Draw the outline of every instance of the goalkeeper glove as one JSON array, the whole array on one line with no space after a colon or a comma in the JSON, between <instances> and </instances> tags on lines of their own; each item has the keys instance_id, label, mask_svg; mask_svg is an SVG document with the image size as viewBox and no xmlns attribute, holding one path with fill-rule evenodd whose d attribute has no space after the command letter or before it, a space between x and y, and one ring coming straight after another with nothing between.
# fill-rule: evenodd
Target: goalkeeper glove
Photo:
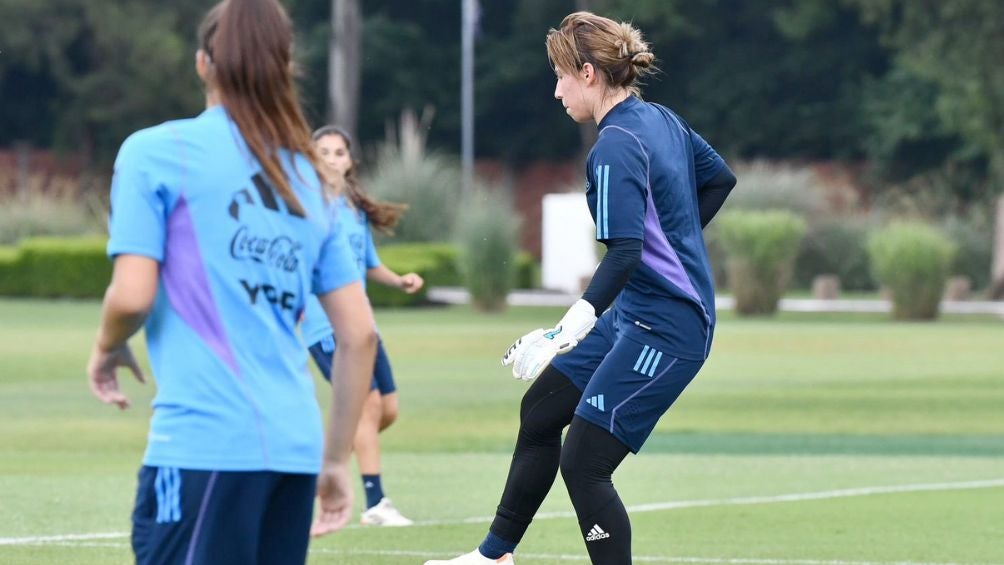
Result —
<instances>
[{"instance_id":1,"label":"goalkeeper glove","mask_svg":"<svg viewBox=\"0 0 1004 565\"><path fill-rule=\"evenodd\" d=\"M591 331L597 320L594 307L580 298L568 311L555 327L548 330L536 329L520 338L507 350L502 359L502 366L513 366L513 376L524 381L529 381L540 375L556 355L564 354L571 350Z\"/></svg>"}]
</instances>

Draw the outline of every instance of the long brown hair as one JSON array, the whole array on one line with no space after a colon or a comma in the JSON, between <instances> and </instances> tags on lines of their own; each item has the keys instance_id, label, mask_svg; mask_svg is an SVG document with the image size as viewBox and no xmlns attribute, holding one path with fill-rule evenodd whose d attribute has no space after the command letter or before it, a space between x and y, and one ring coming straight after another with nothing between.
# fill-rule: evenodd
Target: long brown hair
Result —
<instances>
[{"instance_id":1,"label":"long brown hair","mask_svg":"<svg viewBox=\"0 0 1004 565\"><path fill-rule=\"evenodd\" d=\"M287 13L277 0L223 0L208 12L199 28L199 42L211 65L210 79L228 113L235 123L249 148L261 165L266 175L292 212L303 215L304 211L290 184L279 157L279 148L305 155L320 175L324 177L311 141L310 130L304 117L295 86L292 59L293 28Z\"/></svg>"},{"instance_id":2,"label":"long brown hair","mask_svg":"<svg viewBox=\"0 0 1004 565\"><path fill-rule=\"evenodd\" d=\"M655 57L644 40L640 31L629 23L616 21L588 12L581 11L570 14L564 18L558 29L550 29L546 38L547 53L552 66L566 72L577 72L587 63L591 64L605 77L607 86L625 88L636 97L640 95L640 77L656 70L653 64Z\"/></svg>"},{"instance_id":3,"label":"long brown hair","mask_svg":"<svg viewBox=\"0 0 1004 565\"><path fill-rule=\"evenodd\" d=\"M344 188L346 195L355 207L363 211L372 225L378 230L388 235L393 235L393 229L397 224L408 206L404 204L379 201L372 198L363 191L356 172L356 162L353 156L351 138L346 131L339 127L332 125L328 125L320 128L313 133L312 140L317 141L326 136L338 136L343 140L351 158L353 166L346 172L344 180L341 184Z\"/></svg>"}]
</instances>

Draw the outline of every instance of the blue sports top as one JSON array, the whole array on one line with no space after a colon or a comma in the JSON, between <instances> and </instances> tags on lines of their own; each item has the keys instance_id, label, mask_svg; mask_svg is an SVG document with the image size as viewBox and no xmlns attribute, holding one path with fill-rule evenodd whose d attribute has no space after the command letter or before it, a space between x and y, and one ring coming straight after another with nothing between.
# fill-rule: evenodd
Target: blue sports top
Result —
<instances>
[{"instance_id":1,"label":"blue sports top","mask_svg":"<svg viewBox=\"0 0 1004 565\"><path fill-rule=\"evenodd\" d=\"M345 234L351 249L358 275L365 284L367 270L380 266L381 263L375 247L367 215L361 210L349 204L344 196L339 196L334 207L335 220ZM316 297L310 295L307 302L305 317L301 331L305 344L312 345L333 334L332 329L325 313Z\"/></svg>"},{"instance_id":2,"label":"blue sports top","mask_svg":"<svg viewBox=\"0 0 1004 565\"><path fill-rule=\"evenodd\" d=\"M719 171L724 162L711 146L670 109L632 97L614 106L600 122L598 139L587 157L587 201L596 225L596 239L601 241L620 238L641 239L643 243L641 262L620 293L615 304L632 326L627 330L653 334L665 342L666 351L684 359L703 360L709 353L715 319L713 279L706 251L698 213L697 190Z\"/></svg>"},{"instance_id":3,"label":"blue sports top","mask_svg":"<svg viewBox=\"0 0 1004 565\"><path fill-rule=\"evenodd\" d=\"M111 202L109 256L134 253L160 262L158 294L145 326L150 359L157 386L144 464L192 469L235 471L266 470L295 473L316 473L320 470L323 442L321 420L305 350L295 330L309 294L329 292L359 279L347 241L331 221L317 175L304 155L279 152L289 180L306 214L298 216L273 189L223 106L216 106L191 119L172 121L134 133L123 144L116 159Z\"/></svg>"}]
</instances>

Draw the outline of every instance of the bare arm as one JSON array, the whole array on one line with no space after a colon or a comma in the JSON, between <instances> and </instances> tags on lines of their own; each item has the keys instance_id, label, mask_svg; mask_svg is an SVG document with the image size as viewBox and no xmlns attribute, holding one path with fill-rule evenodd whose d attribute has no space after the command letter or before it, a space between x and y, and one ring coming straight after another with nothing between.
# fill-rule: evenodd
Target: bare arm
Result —
<instances>
[{"instance_id":1,"label":"bare arm","mask_svg":"<svg viewBox=\"0 0 1004 565\"><path fill-rule=\"evenodd\" d=\"M416 273L408 273L403 275L399 275L382 264L367 270L367 277L368 279L388 287L401 289L409 294L413 294L421 289L424 285L424 281L421 276Z\"/></svg>"},{"instance_id":2,"label":"bare arm","mask_svg":"<svg viewBox=\"0 0 1004 565\"><path fill-rule=\"evenodd\" d=\"M100 324L87 369L91 391L102 402L115 404L122 409L129 407L129 401L119 388L116 372L118 367L128 367L140 382L146 381L126 341L141 328L153 304L157 292L159 265L154 259L137 255L121 255L115 258L112 280L105 294Z\"/></svg>"},{"instance_id":3,"label":"bare arm","mask_svg":"<svg viewBox=\"0 0 1004 565\"><path fill-rule=\"evenodd\" d=\"M352 450L353 439L364 399L369 390L376 351L377 334L370 304L360 283L353 283L319 297L321 304L329 318L334 334L338 336L338 346L333 357L331 381L332 385L331 415L329 419L324 454L325 463L347 463Z\"/></svg>"},{"instance_id":4,"label":"bare arm","mask_svg":"<svg viewBox=\"0 0 1004 565\"><path fill-rule=\"evenodd\" d=\"M333 357L331 378L332 399L325 437L322 471L318 477L318 493L322 507L311 532L316 537L340 530L348 521L353 506L348 466L354 437L364 401L369 391L376 353L377 336L371 308L361 283L356 282L318 297L330 321L334 334L338 336L338 344Z\"/></svg>"}]
</instances>

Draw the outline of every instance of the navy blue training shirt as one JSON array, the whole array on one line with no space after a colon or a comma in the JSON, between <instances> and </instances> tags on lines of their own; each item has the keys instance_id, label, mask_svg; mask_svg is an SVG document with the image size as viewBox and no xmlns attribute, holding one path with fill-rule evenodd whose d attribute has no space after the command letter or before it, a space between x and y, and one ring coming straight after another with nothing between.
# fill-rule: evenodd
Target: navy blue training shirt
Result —
<instances>
[{"instance_id":1,"label":"navy blue training shirt","mask_svg":"<svg viewBox=\"0 0 1004 565\"><path fill-rule=\"evenodd\" d=\"M632 96L612 108L600 123L598 139L587 157L587 202L596 224L596 239L602 241L621 238L640 239L643 243L641 263L628 280L615 304L632 326L625 331L641 331L653 334L664 340L667 353L686 359L701 360L707 357L715 324L714 285L701 228L696 189L710 180L726 164L712 147L671 110L657 104L645 102Z\"/></svg>"}]
</instances>

